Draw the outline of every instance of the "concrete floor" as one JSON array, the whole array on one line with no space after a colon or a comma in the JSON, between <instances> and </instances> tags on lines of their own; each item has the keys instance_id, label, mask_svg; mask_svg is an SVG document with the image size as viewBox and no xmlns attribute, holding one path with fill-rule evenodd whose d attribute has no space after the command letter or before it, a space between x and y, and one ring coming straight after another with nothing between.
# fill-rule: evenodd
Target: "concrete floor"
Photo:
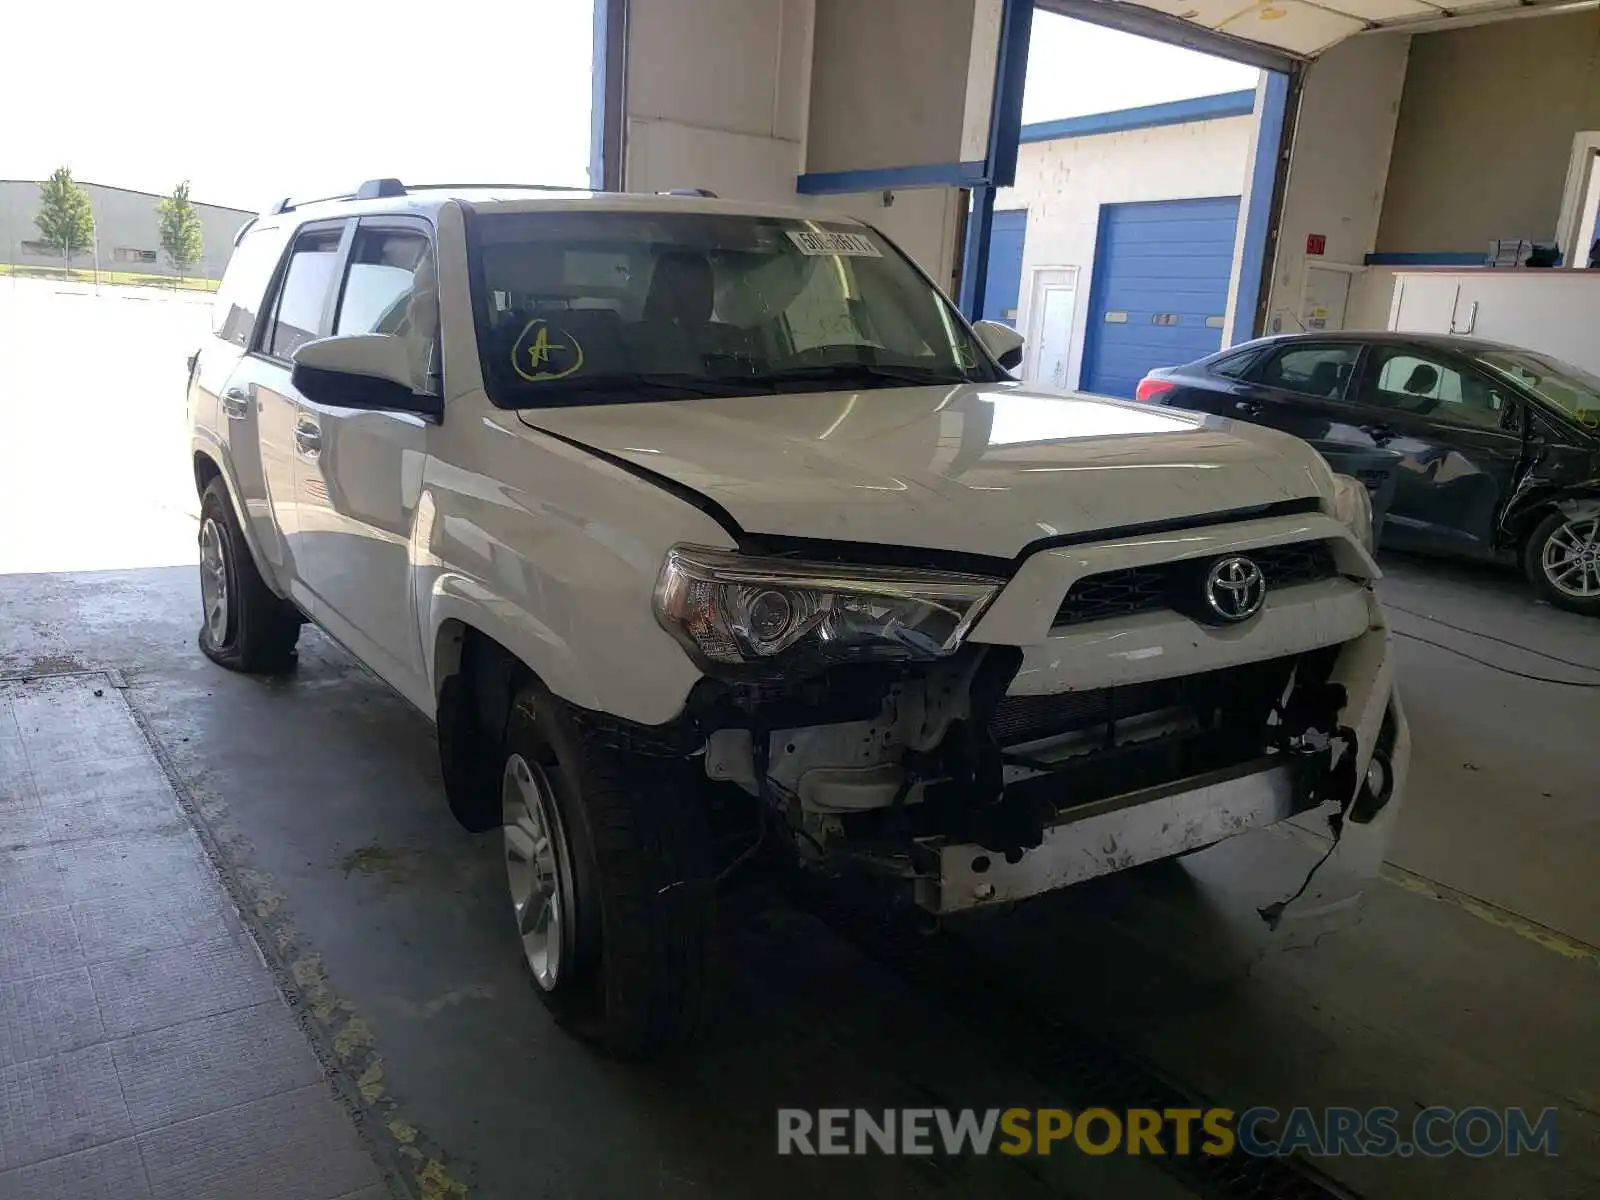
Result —
<instances>
[{"instance_id":1,"label":"concrete floor","mask_svg":"<svg viewBox=\"0 0 1600 1200\"><path fill-rule=\"evenodd\" d=\"M1049 1103L1059 1097L939 995L919 995L816 922L756 890L724 910L712 1024L697 1056L642 1073L600 1060L552 1026L532 994L510 932L494 839L463 834L444 812L429 725L314 631L304 633L296 676L274 684L220 672L193 645L198 605L181 440L182 360L202 309L150 311L133 335L115 297L5 300L0 286L0 382L0 429L0 676L63 676L42 686L74 687L71 673L115 669L125 703L221 876L391 1188L421 1196L808 1196L816 1194L1182 1196L1183 1189L1139 1160L779 1160L772 1154L777 1106ZM1172 867L1114 877L949 930L1035 1008L1101 1031L1217 1103L1559 1108L1560 1158L1324 1159L1326 1172L1368 1197L1579 1197L1600 1193L1600 1005L1600 775L1592 740L1600 721L1600 627L1531 603L1514 577L1397 559L1385 584L1418 753L1389 875L1338 921L1268 935L1253 908L1292 889L1317 852L1307 837L1273 830L1236 839ZM62 308L121 355L109 389L98 363L59 355ZM134 470L116 448L134 438L149 451ZM75 441L90 469L70 469L58 448ZM1515 677L1510 671L1589 683L1576 688Z\"/></svg>"}]
</instances>

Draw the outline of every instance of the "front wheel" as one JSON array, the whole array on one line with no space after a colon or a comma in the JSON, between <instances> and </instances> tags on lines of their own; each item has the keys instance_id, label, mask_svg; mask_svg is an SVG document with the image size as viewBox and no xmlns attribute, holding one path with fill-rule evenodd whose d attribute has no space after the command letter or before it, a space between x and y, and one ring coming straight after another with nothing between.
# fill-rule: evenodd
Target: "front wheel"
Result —
<instances>
[{"instance_id":1,"label":"front wheel","mask_svg":"<svg viewBox=\"0 0 1600 1200\"><path fill-rule=\"evenodd\" d=\"M1535 528L1525 547L1524 568L1529 579L1543 597L1559 607L1586 615L1600 616L1600 512L1591 511L1583 516L1571 517L1563 513L1552 513Z\"/></svg>"},{"instance_id":2,"label":"front wheel","mask_svg":"<svg viewBox=\"0 0 1600 1200\"><path fill-rule=\"evenodd\" d=\"M693 1037L699 1018L711 917L708 834L690 786L664 763L645 764L621 753L588 743L564 703L535 683L518 695L507 727L501 773L503 839L512 907L521 948L540 998L561 1024L615 1054L643 1058L678 1048Z\"/></svg>"}]
</instances>

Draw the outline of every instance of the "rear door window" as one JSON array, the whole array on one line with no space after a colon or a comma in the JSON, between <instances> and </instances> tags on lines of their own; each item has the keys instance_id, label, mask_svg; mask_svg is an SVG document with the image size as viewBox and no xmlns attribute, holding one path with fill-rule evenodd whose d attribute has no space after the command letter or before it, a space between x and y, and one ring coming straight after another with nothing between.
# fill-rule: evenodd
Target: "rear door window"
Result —
<instances>
[{"instance_id":1,"label":"rear door window","mask_svg":"<svg viewBox=\"0 0 1600 1200\"><path fill-rule=\"evenodd\" d=\"M1321 345L1296 345L1282 349L1269 357L1256 374L1256 381L1264 385L1315 398L1340 399L1344 397L1362 347L1354 342Z\"/></svg>"},{"instance_id":2,"label":"rear door window","mask_svg":"<svg viewBox=\"0 0 1600 1200\"><path fill-rule=\"evenodd\" d=\"M271 325L260 345L268 356L287 361L301 344L326 335L329 323L329 308L339 262L339 251L344 232L342 222L331 226L326 225L303 231L296 237L282 280Z\"/></svg>"}]
</instances>

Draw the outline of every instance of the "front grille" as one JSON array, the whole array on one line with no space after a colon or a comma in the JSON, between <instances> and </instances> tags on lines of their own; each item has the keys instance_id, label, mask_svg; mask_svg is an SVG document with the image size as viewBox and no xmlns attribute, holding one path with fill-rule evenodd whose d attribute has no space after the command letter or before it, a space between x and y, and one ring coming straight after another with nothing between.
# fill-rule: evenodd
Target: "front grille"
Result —
<instances>
[{"instance_id":1,"label":"front grille","mask_svg":"<svg viewBox=\"0 0 1600 1200\"><path fill-rule=\"evenodd\" d=\"M1084 577L1075 582L1059 608L1054 624L1058 627L1172 607L1169 594L1181 570L1193 564L1169 563L1107 571ZM1338 570L1331 550L1325 542L1311 541L1262 548L1244 552L1260 566L1269 589L1283 588L1335 577Z\"/></svg>"}]
</instances>

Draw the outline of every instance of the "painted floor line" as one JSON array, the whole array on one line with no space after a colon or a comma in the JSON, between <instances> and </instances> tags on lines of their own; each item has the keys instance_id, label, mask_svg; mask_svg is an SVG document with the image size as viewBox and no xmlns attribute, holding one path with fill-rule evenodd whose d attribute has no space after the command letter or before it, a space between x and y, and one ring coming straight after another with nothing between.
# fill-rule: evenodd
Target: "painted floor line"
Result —
<instances>
[{"instance_id":1,"label":"painted floor line","mask_svg":"<svg viewBox=\"0 0 1600 1200\"><path fill-rule=\"evenodd\" d=\"M1453 905L1486 923L1504 929L1559 955L1600 968L1600 948L1573 937L1514 911L1389 862L1385 861L1380 871L1380 877L1403 890ZM1283 825L1309 844L1325 848L1330 838L1290 823Z\"/></svg>"}]
</instances>

